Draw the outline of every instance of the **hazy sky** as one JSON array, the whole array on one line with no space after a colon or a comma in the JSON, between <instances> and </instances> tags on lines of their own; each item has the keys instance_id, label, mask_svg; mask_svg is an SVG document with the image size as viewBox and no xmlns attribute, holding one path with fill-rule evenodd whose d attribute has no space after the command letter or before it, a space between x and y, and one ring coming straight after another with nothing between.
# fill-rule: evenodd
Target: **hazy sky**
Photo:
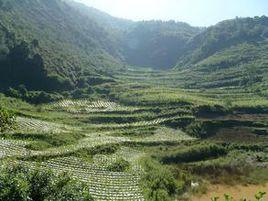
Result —
<instances>
[{"instance_id":1,"label":"hazy sky","mask_svg":"<svg viewBox=\"0 0 268 201\"><path fill-rule=\"evenodd\" d=\"M237 16L241 17L250 16L255 16L268 15L268 0L76 0L78 1L94 7L106 12L114 16L134 20L148 20L152 19L171 20L181 21L189 23L196 26L207 26L212 25L222 20L234 18Z\"/></svg>"}]
</instances>

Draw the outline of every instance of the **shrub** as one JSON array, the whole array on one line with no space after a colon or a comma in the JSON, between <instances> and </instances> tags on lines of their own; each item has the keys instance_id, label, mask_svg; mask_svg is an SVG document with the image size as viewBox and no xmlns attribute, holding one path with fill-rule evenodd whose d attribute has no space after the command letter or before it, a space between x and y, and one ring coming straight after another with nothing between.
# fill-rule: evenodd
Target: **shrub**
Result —
<instances>
[{"instance_id":1,"label":"shrub","mask_svg":"<svg viewBox=\"0 0 268 201\"><path fill-rule=\"evenodd\" d=\"M55 94L49 93L42 91L30 91L32 92L28 92L26 97L21 97L24 99L29 102L34 104L47 103L57 101L64 98L62 97L64 96L58 95L60 94Z\"/></svg>"},{"instance_id":2,"label":"shrub","mask_svg":"<svg viewBox=\"0 0 268 201\"><path fill-rule=\"evenodd\" d=\"M15 118L13 113L8 111L0 106L0 132L2 132L8 129L10 129L14 127L15 123Z\"/></svg>"},{"instance_id":3,"label":"shrub","mask_svg":"<svg viewBox=\"0 0 268 201\"><path fill-rule=\"evenodd\" d=\"M108 166L108 170L110 171L117 172L123 172L128 170L130 166L130 163L122 158L120 158L115 161L115 162Z\"/></svg>"},{"instance_id":4,"label":"shrub","mask_svg":"<svg viewBox=\"0 0 268 201\"><path fill-rule=\"evenodd\" d=\"M92 148L83 148L75 152L74 155L81 157L88 158L91 156L98 154L102 154L106 155L115 153L118 150L119 146L118 144L105 144L107 145L102 145L96 146Z\"/></svg>"},{"instance_id":5,"label":"shrub","mask_svg":"<svg viewBox=\"0 0 268 201\"><path fill-rule=\"evenodd\" d=\"M29 140L33 142L27 145L26 144L26 148L34 150L40 150L52 147L56 147L73 144L75 143L84 136L85 135L83 135L79 133L55 133L51 134L45 133L18 133L14 133L10 134L3 134L2 137L10 139L21 140Z\"/></svg>"},{"instance_id":6,"label":"shrub","mask_svg":"<svg viewBox=\"0 0 268 201\"><path fill-rule=\"evenodd\" d=\"M162 160L165 163L172 163L191 162L205 160L211 158L213 158L225 155L227 154L227 150L222 146L213 144L208 144L210 145L200 145L188 148L185 150L179 151L172 154L163 157Z\"/></svg>"},{"instance_id":7,"label":"shrub","mask_svg":"<svg viewBox=\"0 0 268 201\"><path fill-rule=\"evenodd\" d=\"M92 149L91 148L91 152L93 155L100 154L112 154L116 152L118 150L119 146L116 144L106 144L108 145L103 145L97 146Z\"/></svg>"},{"instance_id":8,"label":"shrub","mask_svg":"<svg viewBox=\"0 0 268 201\"><path fill-rule=\"evenodd\" d=\"M151 160L146 160L144 163L144 167L145 173L142 178L142 187L144 190L145 198L146 200L155 201L165 201L172 200L172 199L175 195L179 189L174 176L171 172L170 169L164 167L156 161L149 159Z\"/></svg>"},{"instance_id":9,"label":"shrub","mask_svg":"<svg viewBox=\"0 0 268 201\"><path fill-rule=\"evenodd\" d=\"M50 171L46 170L34 170L28 167L18 164L14 165L5 165L1 166L0 177L0 200L19 201L29 201L27 200L41 201L45 200L56 201L71 200L76 201L84 200L86 201L93 200L85 184L72 179L66 174L56 175Z\"/></svg>"},{"instance_id":10,"label":"shrub","mask_svg":"<svg viewBox=\"0 0 268 201\"><path fill-rule=\"evenodd\" d=\"M198 121L194 121L189 125L185 129L187 133L195 137L203 138L207 138L207 137L211 136L216 133L219 128L224 127L224 126L221 122L213 121L200 121L196 120Z\"/></svg>"},{"instance_id":11,"label":"shrub","mask_svg":"<svg viewBox=\"0 0 268 201\"><path fill-rule=\"evenodd\" d=\"M228 110L222 106L218 105L212 105L214 106L208 105L203 105L199 106L195 108L194 107L194 112L197 116L202 117L219 116L224 115L228 113Z\"/></svg>"}]
</instances>

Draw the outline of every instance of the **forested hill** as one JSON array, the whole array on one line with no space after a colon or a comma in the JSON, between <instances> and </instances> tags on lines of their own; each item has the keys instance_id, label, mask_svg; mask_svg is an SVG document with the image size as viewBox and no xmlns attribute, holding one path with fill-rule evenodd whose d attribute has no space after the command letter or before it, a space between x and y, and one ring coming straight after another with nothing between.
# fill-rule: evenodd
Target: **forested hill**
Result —
<instances>
[{"instance_id":1,"label":"forested hill","mask_svg":"<svg viewBox=\"0 0 268 201\"><path fill-rule=\"evenodd\" d=\"M34 90L56 91L71 90L89 85L103 83L110 79L110 75L111 71L122 68L126 63L134 65L138 65L152 67L166 67L170 68L176 63L176 59L186 41L192 36L200 30L197 28L193 28L188 25L183 23L167 22L147 22L135 23L131 21L115 18L97 10L71 1L64 0L48 0L44 1L34 0L0 0L0 16L1 20L0 29L0 57L1 69L0 82L2 90L12 87L16 87L21 84L25 85L27 89Z\"/></svg>"},{"instance_id":2,"label":"forested hill","mask_svg":"<svg viewBox=\"0 0 268 201\"><path fill-rule=\"evenodd\" d=\"M180 56L176 68L180 71L183 69L188 71L188 74L197 79L193 79L192 87L231 87L250 88L267 96L268 78L268 17L262 16L263 17L245 18L238 18L221 22L214 26L209 27L201 33L191 39L186 46L185 53Z\"/></svg>"},{"instance_id":3,"label":"forested hill","mask_svg":"<svg viewBox=\"0 0 268 201\"><path fill-rule=\"evenodd\" d=\"M102 75L109 70L122 66L119 60L120 54L115 41L109 32L93 20L81 14L77 10L60 0L48 0L44 1L34 0L0 0L0 16L1 20L0 29L0 34L1 82L1 86L7 85L11 86L19 84L23 84L28 88L36 90L38 89L47 90L69 90L81 85L81 80L86 79L89 81L90 77Z\"/></svg>"},{"instance_id":4,"label":"forested hill","mask_svg":"<svg viewBox=\"0 0 268 201\"><path fill-rule=\"evenodd\" d=\"M98 10L70 0L66 0L67 3L78 10L82 14L97 21L101 25L111 34L113 34L114 39L118 42L117 47L123 57L123 60L128 64L136 66L149 67L160 69L169 69L175 66L175 65L178 60L178 56L180 56L185 48L186 43L194 36L201 32L204 28L193 27L186 23L172 21L145 21L137 22L113 17Z\"/></svg>"},{"instance_id":5,"label":"forested hill","mask_svg":"<svg viewBox=\"0 0 268 201\"><path fill-rule=\"evenodd\" d=\"M205 59L214 54L228 49L234 46L240 45L244 43L253 44L261 43L268 39L268 18L264 16L260 17L250 18L238 18L231 20L227 20L219 23L206 29L201 33L192 38L188 42L185 49L185 53L180 55L178 66L183 66L191 64L195 64Z\"/></svg>"},{"instance_id":6,"label":"forested hill","mask_svg":"<svg viewBox=\"0 0 268 201\"><path fill-rule=\"evenodd\" d=\"M123 36L124 55L127 62L132 65L141 66L151 67L161 69L169 69L173 67L176 63L179 57L183 52L186 47L187 42L194 36L198 34L203 29L199 28L193 27L186 23L171 21L164 22L162 21L145 21L137 23L129 29L126 32Z\"/></svg>"},{"instance_id":7,"label":"forested hill","mask_svg":"<svg viewBox=\"0 0 268 201\"><path fill-rule=\"evenodd\" d=\"M185 69L189 72L185 77L196 74L197 79L192 79L193 83L188 85L197 87L206 82L205 86L218 87L249 83L249 80L260 83L266 83L268 52L268 17L242 18L228 20L207 28L193 27L185 23L170 21L149 21L137 22L116 18L97 10L70 0L0 0L0 85L1 92L7 92L13 96L18 96L16 89L21 90L24 95L25 88L32 91L58 92L62 94L67 91L77 98L84 94L100 93L109 96L108 86L117 81L113 77L115 71L121 70L127 66L148 67L156 69L168 70L174 68L178 70ZM228 81L218 84L219 79Z\"/></svg>"}]
</instances>

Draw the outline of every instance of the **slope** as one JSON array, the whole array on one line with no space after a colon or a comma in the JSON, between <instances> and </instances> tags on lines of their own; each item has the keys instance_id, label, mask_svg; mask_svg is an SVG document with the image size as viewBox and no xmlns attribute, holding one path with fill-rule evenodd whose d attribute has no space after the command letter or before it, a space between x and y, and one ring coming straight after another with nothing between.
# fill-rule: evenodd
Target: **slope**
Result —
<instances>
[{"instance_id":1,"label":"slope","mask_svg":"<svg viewBox=\"0 0 268 201\"><path fill-rule=\"evenodd\" d=\"M188 86L196 88L201 87L241 87L245 88L249 87L262 92L265 90L267 96L267 68L268 56L267 52L268 26L268 18L264 16L263 17L247 18L240 18L224 21L214 26L210 27L195 37L190 40L184 53L180 58L176 67L176 69L181 70L187 78L192 77L192 78Z\"/></svg>"},{"instance_id":2,"label":"slope","mask_svg":"<svg viewBox=\"0 0 268 201\"><path fill-rule=\"evenodd\" d=\"M198 34L202 29L190 26L186 23L171 21L163 22L165 21L146 21L142 22L138 22L123 35L123 43L124 49L126 62L132 65L139 66L150 67L158 69L169 69L173 67L176 63L179 57L183 52L186 45L189 39Z\"/></svg>"},{"instance_id":3,"label":"slope","mask_svg":"<svg viewBox=\"0 0 268 201\"><path fill-rule=\"evenodd\" d=\"M1 45L5 51L1 51L1 75L6 77L10 83L24 84L31 89L59 90L64 89L72 89L78 86L82 77L87 77L86 81L90 82L90 78L96 76L105 75L105 72L110 71L121 66L119 59L120 55L112 38L108 32L93 20L86 17L62 1L58 0L39 1L35 0L28 0L24 1L14 0L9 1L1 0L0 6L1 32L6 34L1 34ZM37 71L42 71L41 75L36 77L29 75L22 75L20 80L16 79L18 71L26 74L30 73L31 68L28 68L28 60L38 57L38 65L33 65L33 68L38 68ZM43 77L48 78L53 78L54 82L50 84L50 79L42 87L39 85L35 86L34 83L26 83L30 79L38 79ZM18 60L15 58L9 59L12 55L13 49L18 49L24 56ZM22 60L25 60L25 65L18 64L23 63ZM11 69L11 74L5 73ZM59 87L63 82L65 87ZM10 60L17 63L10 64Z\"/></svg>"}]
</instances>

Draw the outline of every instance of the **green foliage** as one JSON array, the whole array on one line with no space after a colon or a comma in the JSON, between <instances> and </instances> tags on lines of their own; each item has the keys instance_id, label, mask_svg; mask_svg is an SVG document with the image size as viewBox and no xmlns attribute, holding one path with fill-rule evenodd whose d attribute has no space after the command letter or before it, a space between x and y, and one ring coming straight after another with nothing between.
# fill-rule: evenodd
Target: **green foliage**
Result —
<instances>
[{"instance_id":1,"label":"green foliage","mask_svg":"<svg viewBox=\"0 0 268 201\"><path fill-rule=\"evenodd\" d=\"M226 115L228 112L228 110L222 106L218 105L200 105L202 106L195 107L194 110L195 115L197 115L199 117L206 117L221 116Z\"/></svg>"},{"instance_id":2,"label":"green foliage","mask_svg":"<svg viewBox=\"0 0 268 201\"><path fill-rule=\"evenodd\" d=\"M102 154L106 155L115 153L119 148L119 145L117 144L106 144L102 145L89 148L83 148L75 152L74 155L76 155L80 157L87 158L97 154Z\"/></svg>"},{"instance_id":3,"label":"green foliage","mask_svg":"<svg viewBox=\"0 0 268 201\"><path fill-rule=\"evenodd\" d=\"M210 27L200 34L195 37L191 40L189 45L190 49L186 53L185 57L181 57L180 64L186 63L190 64L194 64L210 56L219 51L241 43L246 42L255 42L267 39L266 38L266 32L267 28L268 18L264 16L263 17L247 18L237 18L233 20L228 20L221 22L214 26ZM231 65L227 59L225 63L224 60L219 67L227 67Z\"/></svg>"},{"instance_id":4,"label":"green foliage","mask_svg":"<svg viewBox=\"0 0 268 201\"><path fill-rule=\"evenodd\" d=\"M128 170L130 166L130 163L122 158L118 158L115 162L110 165L109 165L107 169L110 171L117 172L123 172Z\"/></svg>"},{"instance_id":5,"label":"green foliage","mask_svg":"<svg viewBox=\"0 0 268 201\"><path fill-rule=\"evenodd\" d=\"M170 80L177 85L189 88L210 88L234 86L249 89L256 92L265 97L266 93L267 73L266 67L267 55L267 17L241 18L225 21L206 29L193 27L185 23L171 21L165 22L161 21L135 22L118 19L98 11L73 2L56 0L50 2L26 0L25 5L15 0L4 1L0 9L1 22L0 27L0 90L16 97L21 95L9 87L17 90L18 86L22 84L30 91L35 91L33 96L23 97L25 101L29 99L34 103L46 102L56 100L45 93L57 92L61 93L68 92L73 98L86 98L94 96L105 98L112 96L111 87L106 85L117 82L116 72L121 72L127 65L144 66L165 69L171 68L178 62L178 68L191 68ZM159 77L157 85L162 81ZM59 27L59 21L63 23ZM31 9L27 5L31 4Z\"/></svg>"},{"instance_id":6,"label":"green foliage","mask_svg":"<svg viewBox=\"0 0 268 201\"><path fill-rule=\"evenodd\" d=\"M227 149L219 145L214 144L210 144L206 145L207 144L202 144L200 145L195 146L170 154L172 155L168 155L168 154L162 158L162 161L165 163L177 163L190 162L206 160L208 159L215 158L226 155L227 153Z\"/></svg>"},{"instance_id":7,"label":"green foliage","mask_svg":"<svg viewBox=\"0 0 268 201\"><path fill-rule=\"evenodd\" d=\"M186 132L191 135L197 137L202 138L206 138L214 134L222 125L223 124L221 124L217 122L209 121L201 121L198 120L194 121L189 125L186 128Z\"/></svg>"},{"instance_id":8,"label":"green foliage","mask_svg":"<svg viewBox=\"0 0 268 201\"><path fill-rule=\"evenodd\" d=\"M53 147L57 147L61 146L74 144L80 139L85 136L79 133L55 133L51 134L47 133L11 133L13 134L8 133L4 133L3 135L2 133L2 138L9 139L20 140L24 140L31 141L31 143L27 145L26 144L26 148L33 150L43 150L47 148Z\"/></svg>"},{"instance_id":9,"label":"green foliage","mask_svg":"<svg viewBox=\"0 0 268 201\"><path fill-rule=\"evenodd\" d=\"M21 201L33 200L38 201L50 200L52 201L61 200L59 201L68 200L93 200L89 193L86 185L72 179L66 174L56 175L49 171L45 170L32 170L31 168L22 166L18 164L14 165L7 165L1 166L0 177L0 200Z\"/></svg>"},{"instance_id":10,"label":"green foliage","mask_svg":"<svg viewBox=\"0 0 268 201\"><path fill-rule=\"evenodd\" d=\"M147 159L149 160L144 161L145 174L142 179L141 184L142 182L142 187L144 190L144 192L146 200L157 201L170 201L180 189L178 185L174 176L169 169L162 166L157 162L153 160Z\"/></svg>"},{"instance_id":11,"label":"green foliage","mask_svg":"<svg viewBox=\"0 0 268 201\"><path fill-rule=\"evenodd\" d=\"M116 152L119 148L119 145L117 144L106 144L108 145L96 146L92 149L91 148L91 152L93 155L100 154L112 154Z\"/></svg>"},{"instance_id":12,"label":"green foliage","mask_svg":"<svg viewBox=\"0 0 268 201\"><path fill-rule=\"evenodd\" d=\"M7 110L0 106L0 133L6 130L13 128L15 125L15 117L13 113Z\"/></svg>"},{"instance_id":13,"label":"green foliage","mask_svg":"<svg viewBox=\"0 0 268 201\"><path fill-rule=\"evenodd\" d=\"M110 33L98 24L95 19L89 19L74 8L63 2L58 0L54 0L52 3L40 1L33 2L28 0L23 4L15 0L11 0L3 3L0 9L1 24L0 25L0 78L1 90L4 91L10 87L17 88L18 85L23 84L28 90L45 91L45 92L71 90L77 87L81 87L81 78L84 77L86 82L92 83L91 78L100 77L98 76L107 74L107 70L111 71L123 65L115 58L119 56L116 44ZM34 102L42 101L43 97L33 97ZM65 22L62 26L58 26L58 20ZM10 9L4 9L8 4ZM32 6L29 11L28 3ZM82 86L84 88L89 86Z\"/></svg>"},{"instance_id":14,"label":"green foliage","mask_svg":"<svg viewBox=\"0 0 268 201\"><path fill-rule=\"evenodd\" d=\"M42 91L28 91L24 85L19 85L16 89L10 87L6 93L8 96L21 99L33 104L47 103L60 100L61 99L63 99L63 96L57 93L49 93Z\"/></svg>"},{"instance_id":15,"label":"green foliage","mask_svg":"<svg viewBox=\"0 0 268 201\"><path fill-rule=\"evenodd\" d=\"M123 54L129 64L137 66L143 66L156 68L161 69L167 69L172 68L176 64L178 56L182 54L186 45L188 40L199 33L201 29L196 27L192 27L186 23L171 21L164 22L162 21L148 21L146 22L139 22L132 26L123 36L123 44L124 50Z\"/></svg>"}]
</instances>

